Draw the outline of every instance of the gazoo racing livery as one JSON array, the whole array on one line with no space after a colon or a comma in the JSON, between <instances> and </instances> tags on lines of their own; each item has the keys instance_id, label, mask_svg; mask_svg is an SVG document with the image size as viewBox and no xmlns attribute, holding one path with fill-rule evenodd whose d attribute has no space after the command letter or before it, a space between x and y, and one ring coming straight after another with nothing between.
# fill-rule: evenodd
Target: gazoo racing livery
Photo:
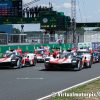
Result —
<instances>
[{"instance_id":1,"label":"gazoo racing livery","mask_svg":"<svg viewBox=\"0 0 100 100\"><path fill-rule=\"evenodd\" d=\"M64 54L60 54L59 58L57 57L58 58L53 58L47 61L45 61L45 69L47 70L60 69L68 69L81 70L82 68L82 62L81 58L74 56L73 53L68 53Z\"/></svg>"},{"instance_id":2,"label":"gazoo racing livery","mask_svg":"<svg viewBox=\"0 0 100 100\"><path fill-rule=\"evenodd\" d=\"M22 58L19 54L18 52L12 52L4 54L3 58L0 58L0 67L4 67L15 68L20 68L22 66L21 62Z\"/></svg>"},{"instance_id":3,"label":"gazoo racing livery","mask_svg":"<svg viewBox=\"0 0 100 100\"><path fill-rule=\"evenodd\" d=\"M92 54L90 54L90 51L85 49L82 49L77 51L77 56L80 57L81 57L82 61L83 68L84 66L87 67L91 67L92 66L93 58Z\"/></svg>"},{"instance_id":4,"label":"gazoo racing livery","mask_svg":"<svg viewBox=\"0 0 100 100\"><path fill-rule=\"evenodd\" d=\"M22 60L22 65L25 66L33 66L31 65L35 66L37 61L36 55L32 53L28 53L26 54L25 54Z\"/></svg>"},{"instance_id":5,"label":"gazoo racing livery","mask_svg":"<svg viewBox=\"0 0 100 100\"><path fill-rule=\"evenodd\" d=\"M44 53L44 49L37 49L35 52L37 59L38 62L44 62L44 55L43 57Z\"/></svg>"},{"instance_id":6,"label":"gazoo racing livery","mask_svg":"<svg viewBox=\"0 0 100 100\"><path fill-rule=\"evenodd\" d=\"M51 59L55 59L54 58L52 54L46 57L45 58L45 62L47 62Z\"/></svg>"}]
</instances>

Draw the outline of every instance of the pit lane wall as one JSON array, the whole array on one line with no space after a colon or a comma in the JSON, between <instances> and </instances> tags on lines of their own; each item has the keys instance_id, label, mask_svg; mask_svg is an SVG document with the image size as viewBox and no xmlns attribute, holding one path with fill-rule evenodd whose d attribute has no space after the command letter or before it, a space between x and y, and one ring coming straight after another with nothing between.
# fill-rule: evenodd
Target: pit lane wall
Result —
<instances>
[{"instance_id":1,"label":"pit lane wall","mask_svg":"<svg viewBox=\"0 0 100 100\"><path fill-rule=\"evenodd\" d=\"M8 45L10 46L6 45L8 46L2 46L4 45L0 46L0 57L2 57L3 53L4 53L8 50L17 49L21 48L23 52L34 52L34 50L39 48L41 46L47 46L51 48L51 49L54 48L59 48L63 50L63 49L67 49L65 50L72 48L73 44L69 43L67 44L44 44L40 45L42 44L32 45Z\"/></svg>"}]
</instances>

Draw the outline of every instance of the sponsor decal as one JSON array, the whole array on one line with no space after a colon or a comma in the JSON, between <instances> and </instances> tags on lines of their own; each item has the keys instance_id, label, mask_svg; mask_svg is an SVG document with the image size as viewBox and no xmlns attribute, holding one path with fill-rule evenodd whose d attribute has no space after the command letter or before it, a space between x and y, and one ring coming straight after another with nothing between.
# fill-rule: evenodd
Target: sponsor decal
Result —
<instances>
[{"instance_id":1,"label":"sponsor decal","mask_svg":"<svg viewBox=\"0 0 100 100\"><path fill-rule=\"evenodd\" d=\"M10 58L2 58L1 57L0 62L3 62L8 61L6 60Z\"/></svg>"}]
</instances>

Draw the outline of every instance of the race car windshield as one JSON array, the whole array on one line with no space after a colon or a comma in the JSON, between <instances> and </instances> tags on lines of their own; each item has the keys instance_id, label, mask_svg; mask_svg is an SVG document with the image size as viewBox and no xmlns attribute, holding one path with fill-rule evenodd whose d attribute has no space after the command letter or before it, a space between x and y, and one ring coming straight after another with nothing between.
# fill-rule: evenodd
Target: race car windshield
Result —
<instances>
[{"instance_id":1,"label":"race car windshield","mask_svg":"<svg viewBox=\"0 0 100 100\"><path fill-rule=\"evenodd\" d=\"M72 55L69 53L65 54L61 54L60 57L61 58L68 58Z\"/></svg>"},{"instance_id":2,"label":"race car windshield","mask_svg":"<svg viewBox=\"0 0 100 100\"><path fill-rule=\"evenodd\" d=\"M41 51L37 51L38 54L43 54L44 52L42 49Z\"/></svg>"},{"instance_id":3,"label":"race car windshield","mask_svg":"<svg viewBox=\"0 0 100 100\"><path fill-rule=\"evenodd\" d=\"M8 57L8 58L12 56L16 56L14 55L19 56L19 54L14 52L12 53L6 53L5 52L4 57Z\"/></svg>"},{"instance_id":4,"label":"race car windshield","mask_svg":"<svg viewBox=\"0 0 100 100\"><path fill-rule=\"evenodd\" d=\"M98 56L98 53L93 53L93 56Z\"/></svg>"},{"instance_id":5,"label":"race car windshield","mask_svg":"<svg viewBox=\"0 0 100 100\"><path fill-rule=\"evenodd\" d=\"M86 51L84 52L77 52L77 56L78 54L80 56L84 54L88 54L90 52Z\"/></svg>"},{"instance_id":6,"label":"race car windshield","mask_svg":"<svg viewBox=\"0 0 100 100\"><path fill-rule=\"evenodd\" d=\"M4 57L9 57L13 54L11 53L6 53L5 52Z\"/></svg>"},{"instance_id":7,"label":"race car windshield","mask_svg":"<svg viewBox=\"0 0 100 100\"><path fill-rule=\"evenodd\" d=\"M60 54L60 57L58 58L65 58L65 55L64 54Z\"/></svg>"},{"instance_id":8,"label":"race car windshield","mask_svg":"<svg viewBox=\"0 0 100 100\"><path fill-rule=\"evenodd\" d=\"M73 56L71 55L73 54L69 53L65 55L65 58L71 58Z\"/></svg>"}]
</instances>

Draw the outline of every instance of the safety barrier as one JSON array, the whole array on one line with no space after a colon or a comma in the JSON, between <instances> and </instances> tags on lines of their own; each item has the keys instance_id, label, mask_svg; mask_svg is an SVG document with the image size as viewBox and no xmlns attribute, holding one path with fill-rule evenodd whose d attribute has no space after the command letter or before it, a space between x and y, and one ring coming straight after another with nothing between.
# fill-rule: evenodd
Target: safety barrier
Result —
<instances>
[{"instance_id":1,"label":"safety barrier","mask_svg":"<svg viewBox=\"0 0 100 100\"><path fill-rule=\"evenodd\" d=\"M21 48L23 52L28 52L26 51L30 52L34 52L34 50L39 48L41 46L47 46L51 48L55 48L66 49L66 50L72 48L72 44L70 43L66 44L43 44L29 45L11 45L7 46L9 45L5 46L0 46L0 57L1 57L3 53L4 53L8 50Z\"/></svg>"}]
</instances>

